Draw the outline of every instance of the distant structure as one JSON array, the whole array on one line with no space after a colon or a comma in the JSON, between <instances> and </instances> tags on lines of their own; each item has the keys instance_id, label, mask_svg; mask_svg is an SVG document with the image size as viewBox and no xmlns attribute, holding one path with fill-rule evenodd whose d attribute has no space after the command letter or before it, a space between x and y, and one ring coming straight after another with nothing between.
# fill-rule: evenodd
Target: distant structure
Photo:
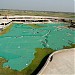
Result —
<instances>
[{"instance_id":1,"label":"distant structure","mask_svg":"<svg viewBox=\"0 0 75 75\"><path fill-rule=\"evenodd\" d=\"M72 22L72 20L69 20L70 24L69 28L70 27L75 28L75 22Z\"/></svg>"},{"instance_id":2,"label":"distant structure","mask_svg":"<svg viewBox=\"0 0 75 75\"><path fill-rule=\"evenodd\" d=\"M42 16L10 16L4 15L6 16L0 16L0 29L5 28L5 27L10 25L10 23L13 23L11 22L16 23L30 24L36 24L47 23L60 22L67 22L65 21L70 19L67 18L62 18L56 17ZM71 20L70 20L71 26L69 27L75 27L75 26Z\"/></svg>"}]
</instances>

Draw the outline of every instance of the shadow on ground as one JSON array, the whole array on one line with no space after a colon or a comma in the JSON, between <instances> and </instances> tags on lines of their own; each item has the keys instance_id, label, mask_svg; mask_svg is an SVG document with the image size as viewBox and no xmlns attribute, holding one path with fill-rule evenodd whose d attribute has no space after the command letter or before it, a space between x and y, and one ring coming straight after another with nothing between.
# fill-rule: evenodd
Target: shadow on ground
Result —
<instances>
[{"instance_id":1,"label":"shadow on ground","mask_svg":"<svg viewBox=\"0 0 75 75\"><path fill-rule=\"evenodd\" d=\"M47 58L48 58L50 54L47 54L49 55L45 56L39 65L31 75L37 75L38 73L42 68L47 60Z\"/></svg>"}]
</instances>

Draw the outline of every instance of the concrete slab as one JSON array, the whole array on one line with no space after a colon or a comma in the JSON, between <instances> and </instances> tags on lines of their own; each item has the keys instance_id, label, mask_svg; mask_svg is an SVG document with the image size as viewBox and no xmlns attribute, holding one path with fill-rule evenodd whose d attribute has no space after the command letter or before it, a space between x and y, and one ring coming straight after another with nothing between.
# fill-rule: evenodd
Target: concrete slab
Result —
<instances>
[{"instance_id":1,"label":"concrete slab","mask_svg":"<svg viewBox=\"0 0 75 75\"><path fill-rule=\"evenodd\" d=\"M74 56L75 52L75 48L71 48L73 49L67 49L58 51L49 56L48 60L47 61L44 66L38 74L39 75L75 75L75 54ZM51 60L53 61L50 61Z\"/></svg>"}]
</instances>

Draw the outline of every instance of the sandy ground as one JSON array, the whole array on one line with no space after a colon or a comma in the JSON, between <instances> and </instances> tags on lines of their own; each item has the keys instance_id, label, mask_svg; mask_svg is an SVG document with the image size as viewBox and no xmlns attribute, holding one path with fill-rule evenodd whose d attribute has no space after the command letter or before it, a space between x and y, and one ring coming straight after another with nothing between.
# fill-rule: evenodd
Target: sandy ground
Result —
<instances>
[{"instance_id":1,"label":"sandy ground","mask_svg":"<svg viewBox=\"0 0 75 75\"><path fill-rule=\"evenodd\" d=\"M39 75L75 75L75 54L74 56L75 52L75 48L71 48L73 49L69 49L61 50L52 54L53 55L50 55L47 61L44 66L38 74ZM49 60L51 60L51 56L53 56L52 61Z\"/></svg>"}]
</instances>

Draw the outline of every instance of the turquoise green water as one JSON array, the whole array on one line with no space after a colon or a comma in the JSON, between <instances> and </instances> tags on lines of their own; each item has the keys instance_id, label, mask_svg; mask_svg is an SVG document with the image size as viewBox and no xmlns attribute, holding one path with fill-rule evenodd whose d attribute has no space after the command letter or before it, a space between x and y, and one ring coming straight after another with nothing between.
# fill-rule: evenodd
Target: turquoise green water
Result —
<instances>
[{"instance_id":1,"label":"turquoise green water","mask_svg":"<svg viewBox=\"0 0 75 75\"><path fill-rule=\"evenodd\" d=\"M58 50L63 48L63 46L69 46L70 43L75 43L74 39L74 35L75 31L71 29L61 28L63 29L57 27L60 26L64 26L64 24L37 24L45 27L39 28L33 28L30 26L25 25L21 24L14 24L10 31L2 36L0 36L0 57L2 57L8 60L9 61L5 63L4 62L3 67L8 66L10 66L12 69L17 70L21 70L28 66L32 61L34 57L35 49L36 48L51 48L55 50Z\"/></svg>"}]
</instances>

